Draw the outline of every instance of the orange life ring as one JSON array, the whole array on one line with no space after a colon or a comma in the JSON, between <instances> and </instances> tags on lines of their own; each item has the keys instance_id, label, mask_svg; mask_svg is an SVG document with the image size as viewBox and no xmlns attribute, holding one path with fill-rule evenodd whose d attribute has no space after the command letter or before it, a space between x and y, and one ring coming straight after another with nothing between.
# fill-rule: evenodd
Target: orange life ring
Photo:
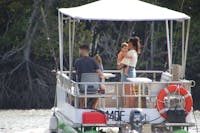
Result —
<instances>
[{"instance_id":1,"label":"orange life ring","mask_svg":"<svg viewBox=\"0 0 200 133\"><path fill-rule=\"evenodd\" d=\"M192 97L190 92L182 86L180 85L169 85L168 87L161 90L157 96L156 106L158 111L161 115L162 117L166 119L167 118L167 114L166 113L167 109L164 106L164 100L165 96L166 96L170 93L174 93L172 92L176 93L176 92L183 96L184 98L185 103L184 108L187 113L187 114L191 111L193 106L193 102Z\"/></svg>"}]
</instances>

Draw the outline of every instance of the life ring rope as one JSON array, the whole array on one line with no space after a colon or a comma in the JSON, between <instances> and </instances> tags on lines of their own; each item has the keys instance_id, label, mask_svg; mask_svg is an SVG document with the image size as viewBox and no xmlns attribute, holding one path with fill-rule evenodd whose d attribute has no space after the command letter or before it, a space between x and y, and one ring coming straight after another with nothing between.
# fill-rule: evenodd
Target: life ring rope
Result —
<instances>
[{"instance_id":1,"label":"life ring rope","mask_svg":"<svg viewBox=\"0 0 200 133\"><path fill-rule=\"evenodd\" d=\"M165 94L169 94L169 90L166 88L164 88L164 91L167 93Z\"/></svg>"},{"instance_id":2,"label":"life ring rope","mask_svg":"<svg viewBox=\"0 0 200 133\"><path fill-rule=\"evenodd\" d=\"M168 109L166 108L164 108L160 110L159 113L161 113L161 114L166 112Z\"/></svg>"},{"instance_id":3,"label":"life ring rope","mask_svg":"<svg viewBox=\"0 0 200 133\"><path fill-rule=\"evenodd\" d=\"M187 97L191 97L191 94L189 93L183 96L185 100Z\"/></svg>"},{"instance_id":4,"label":"life ring rope","mask_svg":"<svg viewBox=\"0 0 200 133\"><path fill-rule=\"evenodd\" d=\"M157 103L158 102L164 103L164 101L157 99Z\"/></svg>"}]
</instances>

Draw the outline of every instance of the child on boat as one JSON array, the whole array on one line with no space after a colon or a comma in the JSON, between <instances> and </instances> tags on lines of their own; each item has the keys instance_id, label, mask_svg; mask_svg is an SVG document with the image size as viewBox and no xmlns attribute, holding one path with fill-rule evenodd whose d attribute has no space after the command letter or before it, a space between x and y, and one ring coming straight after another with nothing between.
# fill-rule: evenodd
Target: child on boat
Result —
<instances>
[{"instance_id":1,"label":"child on boat","mask_svg":"<svg viewBox=\"0 0 200 133\"><path fill-rule=\"evenodd\" d=\"M126 77L127 75L128 77L128 73L129 69L128 65L130 61L131 56L130 58L128 55L128 44L125 42L121 44L121 50L118 55L117 62L118 67L121 63L126 65L124 69Z\"/></svg>"}]
</instances>

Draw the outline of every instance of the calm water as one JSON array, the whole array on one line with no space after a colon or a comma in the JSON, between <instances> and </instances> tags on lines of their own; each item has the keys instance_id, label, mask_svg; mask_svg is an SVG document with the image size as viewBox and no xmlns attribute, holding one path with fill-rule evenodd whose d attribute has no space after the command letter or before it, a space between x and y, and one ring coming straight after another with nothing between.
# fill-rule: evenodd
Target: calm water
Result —
<instances>
[{"instance_id":1,"label":"calm water","mask_svg":"<svg viewBox=\"0 0 200 133\"><path fill-rule=\"evenodd\" d=\"M51 110L0 110L0 133L48 133L47 128L48 130L49 120L49 119L51 115Z\"/></svg>"},{"instance_id":2,"label":"calm water","mask_svg":"<svg viewBox=\"0 0 200 133\"><path fill-rule=\"evenodd\" d=\"M0 133L48 133L48 127L49 121L51 114L51 110L0 110ZM199 129L199 133L200 133L200 111L195 111L195 116L196 116ZM194 127L189 131L192 133L197 133L197 132Z\"/></svg>"}]
</instances>

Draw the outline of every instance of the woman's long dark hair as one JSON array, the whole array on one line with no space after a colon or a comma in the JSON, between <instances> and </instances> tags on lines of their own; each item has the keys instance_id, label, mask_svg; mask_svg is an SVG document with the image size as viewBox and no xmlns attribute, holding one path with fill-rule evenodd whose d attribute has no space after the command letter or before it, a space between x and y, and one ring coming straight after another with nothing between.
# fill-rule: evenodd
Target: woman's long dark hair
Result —
<instances>
[{"instance_id":1,"label":"woman's long dark hair","mask_svg":"<svg viewBox=\"0 0 200 133\"><path fill-rule=\"evenodd\" d=\"M136 36L131 38L127 41L132 44L138 54L141 54L141 49L140 38Z\"/></svg>"}]
</instances>

